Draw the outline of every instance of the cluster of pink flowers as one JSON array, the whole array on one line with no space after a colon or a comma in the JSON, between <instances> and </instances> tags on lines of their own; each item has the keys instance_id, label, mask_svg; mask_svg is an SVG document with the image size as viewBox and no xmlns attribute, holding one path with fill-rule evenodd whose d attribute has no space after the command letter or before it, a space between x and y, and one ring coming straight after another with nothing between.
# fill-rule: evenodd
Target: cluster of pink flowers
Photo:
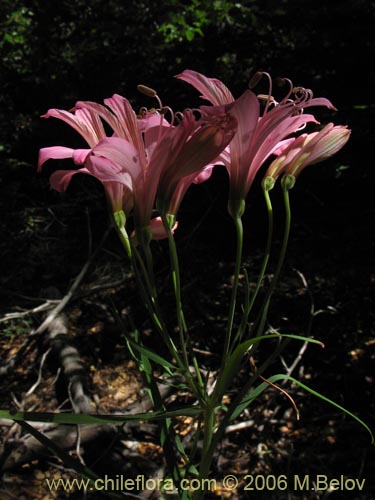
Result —
<instances>
[{"instance_id":1,"label":"cluster of pink flowers","mask_svg":"<svg viewBox=\"0 0 375 500\"><path fill-rule=\"evenodd\" d=\"M144 110L138 116L126 98L116 95L103 101L105 105L79 100L72 111L50 109L43 117L54 117L64 121L76 130L87 142L88 149L73 149L61 146L46 147L40 150L38 169L49 159L71 158L80 168L72 170L57 170L50 178L51 188L65 192L73 175L83 173L96 177L103 185L113 213L124 213L124 220L133 215L136 232L147 228L155 240L167 237L160 217L151 218L155 206L174 221L183 197L191 184L202 182L209 178L214 165L223 164L228 171L230 183L228 209L233 218L240 217L244 210L246 197L259 169L273 155L274 159L266 174L274 179L282 173L295 176L307 165L323 160L335 153L347 142L350 132L346 127L329 124L319 132L290 137L309 122L318 123L313 115L303 113L304 109L314 106L324 106L334 110L333 105L326 98L313 98L311 91L301 88L294 89L291 84L288 92L281 102L276 102L270 94L262 97L266 102L262 113L258 96L248 88L237 100L222 82L187 69L176 77L193 85L212 106L200 106L198 111L187 110L178 114L178 121L169 108L163 107L155 91L142 87L143 91L156 98L160 105L158 110ZM104 123L111 129L111 136L107 135ZM168 112L173 116L170 122L166 119Z\"/></svg>"}]
</instances>

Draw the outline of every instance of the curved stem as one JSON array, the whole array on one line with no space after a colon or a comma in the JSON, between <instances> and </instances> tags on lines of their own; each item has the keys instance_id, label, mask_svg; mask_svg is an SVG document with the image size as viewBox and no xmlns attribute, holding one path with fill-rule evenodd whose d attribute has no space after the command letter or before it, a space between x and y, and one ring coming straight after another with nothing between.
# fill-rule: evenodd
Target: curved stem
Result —
<instances>
[{"instance_id":1,"label":"curved stem","mask_svg":"<svg viewBox=\"0 0 375 500\"><path fill-rule=\"evenodd\" d=\"M231 343L231 339L233 327L237 296L241 263L242 259L243 239L243 228L242 221L241 217L234 217L233 219L235 224L236 232L236 258L235 265L234 278L230 302L229 309L227 325L222 358L221 369L223 369L227 358L229 353Z\"/></svg>"},{"instance_id":2,"label":"curved stem","mask_svg":"<svg viewBox=\"0 0 375 500\"><path fill-rule=\"evenodd\" d=\"M281 271L285 258L289 238L291 223L291 213L289 195L289 191L290 187L287 182L282 182L282 186L285 211L285 225L283 239L278 262L270 287L264 300L262 308L258 317L253 326L252 332L257 327L257 335L259 335L263 332L267 316L270 303L270 300L280 276Z\"/></svg>"},{"instance_id":3,"label":"curved stem","mask_svg":"<svg viewBox=\"0 0 375 500\"><path fill-rule=\"evenodd\" d=\"M271 200L269 194L269 190L263 187L263 191L267 209L268 219L268 229L267 240L265 248L263 260L260 272L257 281L256 286L249 303L246 307L244 312L240 326L236 335L235 341L239 341L240 342L246 330L247 325L249 316L251 312L260 289L264 278L265 273L269 260L271 249L273 230L273 210Z\"/></svg>"},{"instance_id":4,"label":"curved stem","mask_svg":"<svg viewBox=\"0 0 375 500\"><path fill-rule=\"evenodd\" d=\"M171 355L175 360L181 372L185 371L184 364L179 355L177 348L168 332L167 328L162 319L157 300L157 297L151 295L152 288L149 282L146 268L142 259L137 250L134 247L132 253L133 256L132 265L137 281L138 287L145 305L148 311L152 321L158 332L161 336ZM137 260L140 267L139 271L136 261ZM143 283L142 276L146 283Z\"/></svg>"},{"instance_id":5,"label":"curved stem","mask_svg":"<svg viewBox=\"0 0 375 500\"><path fill-rule=\"evenodd\" d=\"M168 238L170 258L172 273L172 277L176 303L176 311L181 352L182 352L182 359L185 370L185 376L192 390L198 399L202 400L203 383L194 354L193 357L193 365L196 375L198 383L198 388L190 372L189 368L190 364L187 349L187 340L185 336L186 330L187 330L183 311L181 295L181 285L179 265L177 251L174 239L166 213L162 213L162 219Z\"/></svg>"}]
</instances>

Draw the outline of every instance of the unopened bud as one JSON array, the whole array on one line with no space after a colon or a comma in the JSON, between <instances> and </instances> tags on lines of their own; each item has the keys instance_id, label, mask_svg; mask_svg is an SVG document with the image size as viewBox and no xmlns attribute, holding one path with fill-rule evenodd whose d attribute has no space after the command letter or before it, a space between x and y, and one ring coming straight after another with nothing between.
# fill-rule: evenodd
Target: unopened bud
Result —
<instances>
[{"instance_id":1,"label":"unopened bud","mask_svg":"<svg viewBox=\"0 0 375 500\"><path fill-rule=\"evenodd\" d=\"M263 180L262 182L262 186L264 190L264 191L268 192L268 191L272 190L275 184L275 180L274 178L270 176L266 176Z\"/></svg>"},{"instance_id":2,"label":"unopened bud","mask_svg":"<svg viewBox=\"0 0 375 500\"><path fill-rule=\"evenodd\" d=\"M284 175L281 182L284 189L289 190L293 188L295 184L296 180L295 176L288 174L289 175Z\"/></svg>"}]
</instances>

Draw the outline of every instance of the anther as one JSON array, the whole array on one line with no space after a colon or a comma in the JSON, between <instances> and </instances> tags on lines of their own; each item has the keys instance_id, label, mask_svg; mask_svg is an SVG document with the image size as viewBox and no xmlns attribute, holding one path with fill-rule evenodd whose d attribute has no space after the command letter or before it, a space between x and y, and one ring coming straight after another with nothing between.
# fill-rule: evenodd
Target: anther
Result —
<instances>
[{"instance_id":1,"label":"anther","mask_svg":"<svg viewBox=\"0 0 375 500\"><path fill-rule=\"evenodd\" d=\"M248 85L250 89L254 88L259 82L262 78L264 74L263 72L259 71L255 73L251 78Z\"/></svg>"},{"instance_id":2,"label":"anther","mask_svg":"<svg viewBox=\"0 0 375 500\"><path fill-rule=\"evenodd\" d=\"M147 86L143 85L139 84L141 85L137 85L137 90L142 93L150 97L155 97L157 96L157 92L153 89Z\"/></svg>"}]
</instances>

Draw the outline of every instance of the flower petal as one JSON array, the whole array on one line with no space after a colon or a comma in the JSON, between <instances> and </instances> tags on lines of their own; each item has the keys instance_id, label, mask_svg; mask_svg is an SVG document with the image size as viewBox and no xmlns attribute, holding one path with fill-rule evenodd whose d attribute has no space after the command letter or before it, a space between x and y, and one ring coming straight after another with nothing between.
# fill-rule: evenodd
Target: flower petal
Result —
<instances>
[{"instance_id":1,"label":"flower petal","mask_svg":"<svg viewBox=\"0 0 375 500\"><path fill-rule=\"evenodd\" d=\"M128 172L135 183L139 182L143 177L143 169L141 163L141 159L138 152L133 145L124 139L117 137L111 137L103 140L92 150L92 154L88 158L90 163L94 157L103 157L110 161L112 165L109 170L112 178L107 180L114 180L113 176L117 173L120 181L121 173Z\"/></svg>"},{"instance_id":2,"label":"flower petal","mask_svg":"<svg viewBox=\"0 0 375 500\"><path fill-rule=\"evenodd\" d=\"M49 147L41 148L39 152L38 165L38 172L40 172L43 165L47 160L52 159L64 159L73 157L74 149L61 146L53 146Z\"/></svg>"},{"instance_id":3,"label":"flower petal","mask_svg":"<svg viewBox=\"0 0 375 500\"><path fill-rule=\"evenodd\" d=\"M161 217L157 217L152 219L151 218L149 226L151 230L152 234L152 239L157 240L159 240L167 238L168 236L163 224ZM171 229L173 235L178 226L178 221L176 221Z\"/></svg>"},{"instance_id":4,"label":"flower petal","mask_svg":"<svg viewBox=\"0 0 375 500\"><path fill-rule=\"evenodd\" d=\"M202 93L201 97L210 101L214 105L221 105L230 103L234 101L234 97L224 83L217 79L213 78L209 78L202 74L192 70L186 70L175 77L189 83Z\"/></svg>"},{"instance_id":5,"label":"flower petal","mask_svg":"<svg viewBox=\"0 0 375 500\"><path fill-rule=\"evenodd\" d=\"M58 118L66 123L76 130L86 141L90 147L94 147L98 142L106 136L103 128L98 122L98 117L94 114L87 110L84 112L79 113L78 110L75 114L65 110L54 109L50 109L43 117L47 118L52 117Z\"/></svg>"},{"instance_id":6,"label":"flower petal","mask_svg":"<svg viewBox=\"0 0 375 500\"><path fill-rule=\"evenodd\" d=\"M131 175L125 170L121 166L107 158L90 155L87 159L85 164L89 173L95 177L103 183L117 183L126 186L128 190L133 191L133 183Z\"/></svg>"},{"instance_id":7,"label":"flower petal","mask_svg":"<svg viewBox=\"0 0 375 500\"><path fill-rule=\"evenodd\" d=\"M82 173L86 174L91 175L89 171L85 167L77 170L60 170L56 171L51 175L49 180L51 188L59 192L65 192L68 187L70 183L72 176L76 174Z\"/></svg>"}]
</instances>

